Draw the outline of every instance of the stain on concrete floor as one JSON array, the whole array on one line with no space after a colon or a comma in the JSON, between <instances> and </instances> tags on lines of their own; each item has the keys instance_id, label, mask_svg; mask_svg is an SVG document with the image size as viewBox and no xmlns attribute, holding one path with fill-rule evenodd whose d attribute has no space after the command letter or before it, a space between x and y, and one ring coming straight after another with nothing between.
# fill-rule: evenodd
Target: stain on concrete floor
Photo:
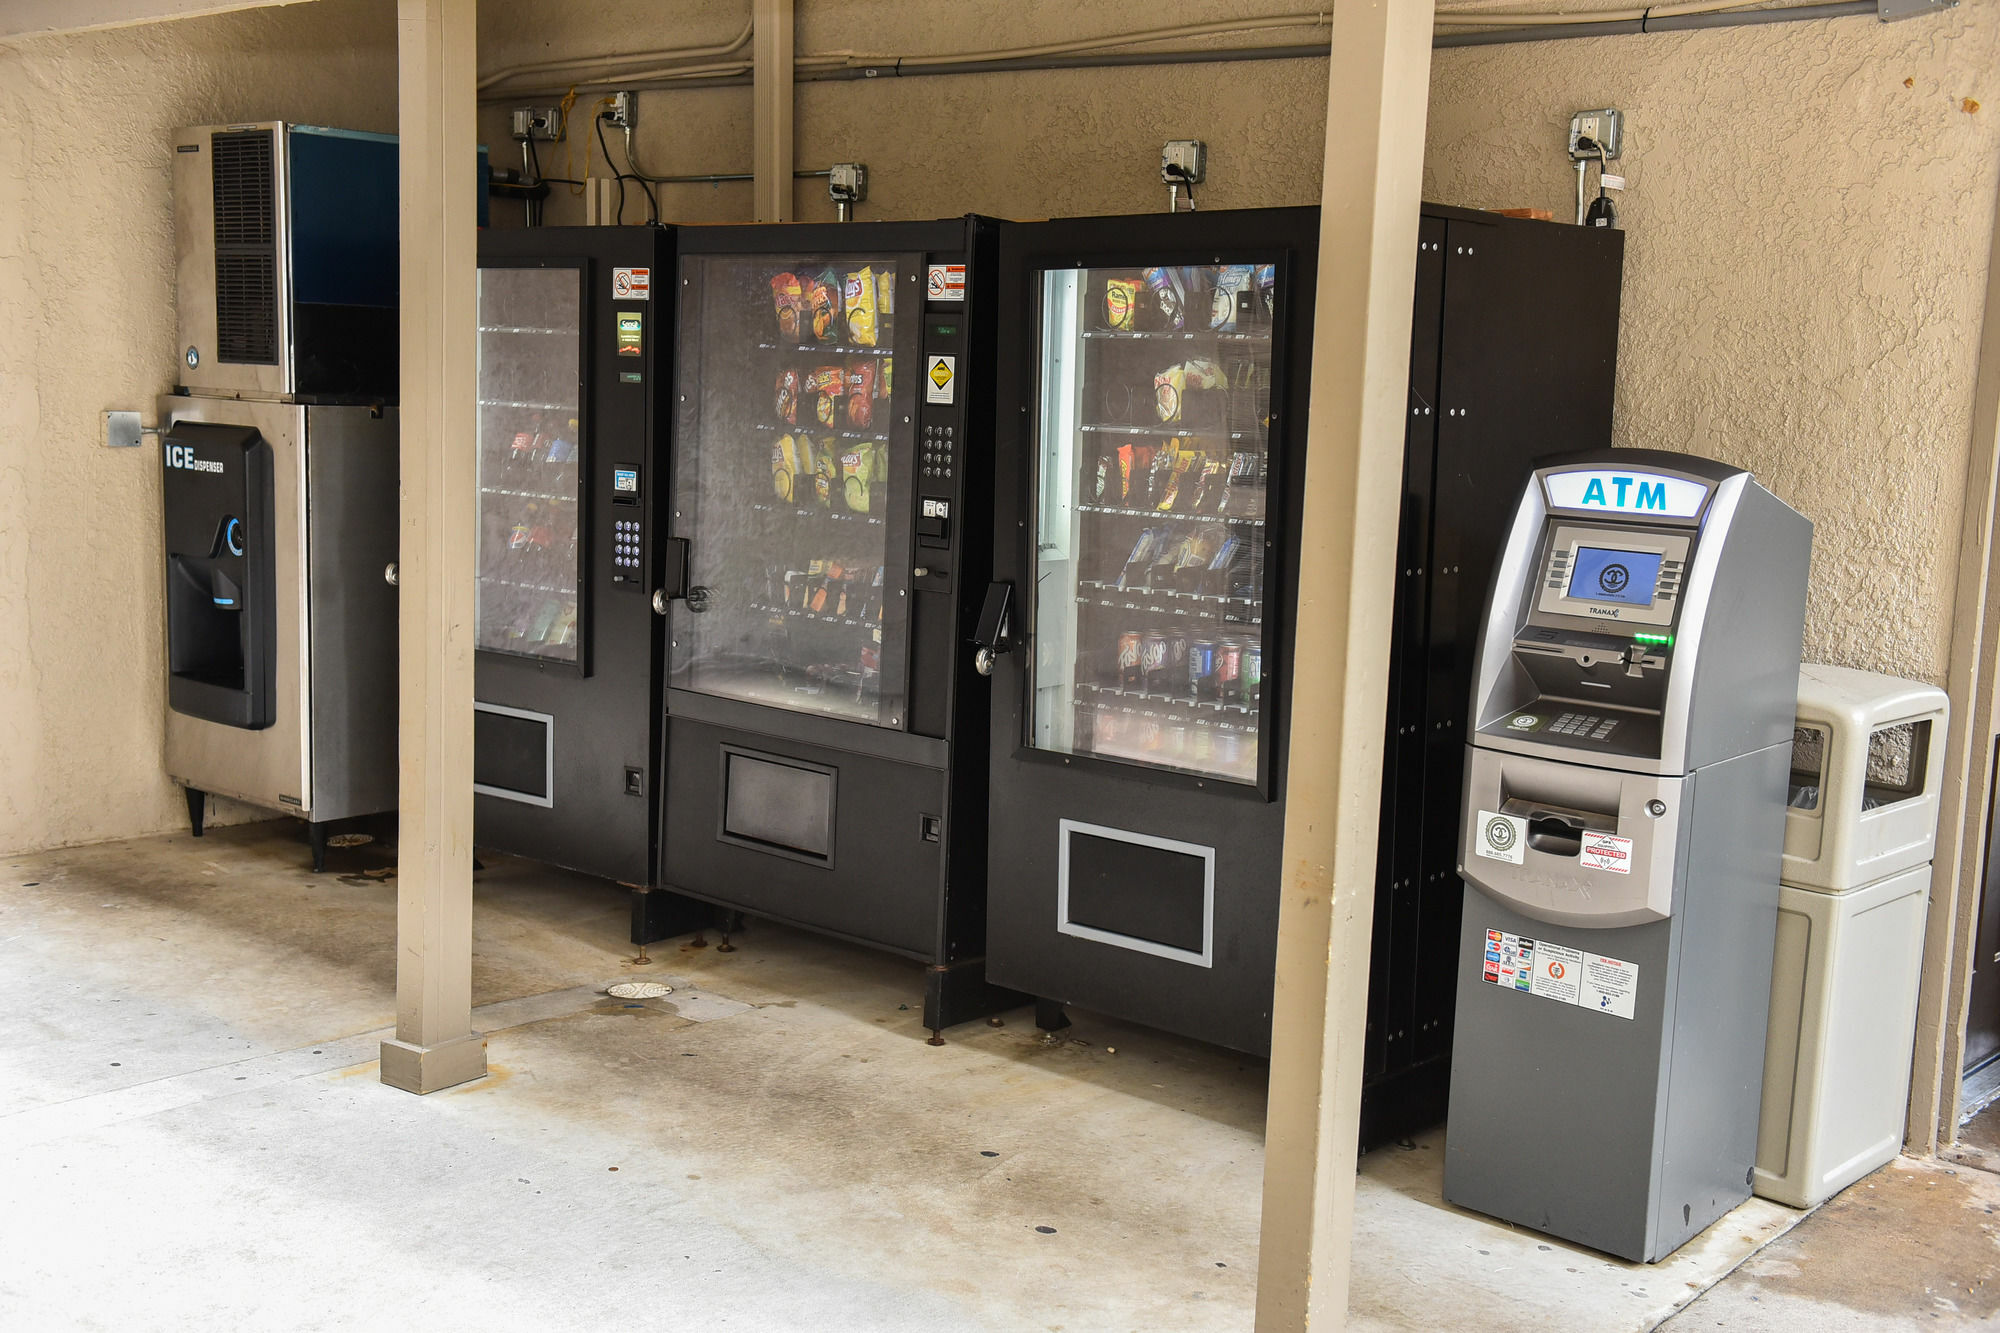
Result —
<instances>
[{"instance_id":1,"label":"stain on concrete floor","mask_svg":"<svg viewBox=\"0 0 2000 1333\"><path fill-rule=\"evenodd\" d=\"M1831 1199L1784 1238L1770 1245L1664 1326L1667 1333L1712 1329L1841 1333L1845 1331L1989 1327L2000 1317L2000 1177L1946 1163L1900 1158Z\"/></svg>"}]
</instances>

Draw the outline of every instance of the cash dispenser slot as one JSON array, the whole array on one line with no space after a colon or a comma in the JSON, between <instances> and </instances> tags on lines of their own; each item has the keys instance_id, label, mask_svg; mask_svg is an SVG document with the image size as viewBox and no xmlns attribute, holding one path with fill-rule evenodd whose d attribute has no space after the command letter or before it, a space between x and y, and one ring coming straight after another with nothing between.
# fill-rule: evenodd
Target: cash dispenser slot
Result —
<instances>
[{"instance_id":1,"label":"cash dispenser slot","mask_svg":"<svg viewBox=\"0 0 2000 1333\"><path fill-rule=\"evenodd\" d=\"M273 476L270 446L255 428L180 421L172 426L163 442L163 498L170 707L182 714L245 729L264 729L275 722L276 632Z\"/></svg>"},{"instance_id":2,"label":"cash dispenser slot","mask_svg":"<svg viewBox=\"0 0 2000 1333\"><path fill-rule=\"evenodd\" d=\"M1583 835L1588 832L1617 833L1618 814L1562 806L1510 796L1500 804L1500 813L1523 819L1528 829L1528 846L1533 850L1556 856L1575 857L1581 853Z\"/></svg>"}]
</instances>

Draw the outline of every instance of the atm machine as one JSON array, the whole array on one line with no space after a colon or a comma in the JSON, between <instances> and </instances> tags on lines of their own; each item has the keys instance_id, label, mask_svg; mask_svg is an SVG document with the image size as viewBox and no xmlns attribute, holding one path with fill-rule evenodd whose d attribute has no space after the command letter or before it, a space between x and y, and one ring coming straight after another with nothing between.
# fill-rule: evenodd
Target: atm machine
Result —
<instances>
[{"instance_id":1,"label":"atm machine","mask_svg":"<svg viewBox=\"0 0 2000 1333\"><path fill-rule=\"evenodd\" d=\"M1812 524L1736 467L1667 452L1618 449L1538 468L1520 501L1490 597L1473 690L1460 843L1460 873L1465 882L1444 1192L1449 1202L1635 1261L1660 1260L1751 1194Z\"/></svg>"}]
</instances>

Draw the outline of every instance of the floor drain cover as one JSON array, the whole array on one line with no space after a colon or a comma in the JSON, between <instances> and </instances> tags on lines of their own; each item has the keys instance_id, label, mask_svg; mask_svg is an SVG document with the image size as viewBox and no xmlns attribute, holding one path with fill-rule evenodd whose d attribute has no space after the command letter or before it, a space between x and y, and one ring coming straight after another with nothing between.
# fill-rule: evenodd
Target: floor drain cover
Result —
<instances>
[{"instance_id":1,"label":"floor drain cover","mask_svg":"<svg viewBox=\"0 0 2000 1333\"><path fill-rule=\"evenodd\" d=\"M615 984L609 987L607 992L610 996L621 999L647 999L664 997L672 992L672 987L662 983L647 981L629 981Z\"/></svg>"},{"instance_id":2,"label":"floor drain cover","mask_svg":"<svg viewBox=\"0 0 2000 1333\"><path fill-rule=\"evenodd\" d=\"M327 840L327 846L341 848L348 848L366 845L374 841L373 835L364 833L343 833L330 836Z\"/></svg>"}]
</instances>

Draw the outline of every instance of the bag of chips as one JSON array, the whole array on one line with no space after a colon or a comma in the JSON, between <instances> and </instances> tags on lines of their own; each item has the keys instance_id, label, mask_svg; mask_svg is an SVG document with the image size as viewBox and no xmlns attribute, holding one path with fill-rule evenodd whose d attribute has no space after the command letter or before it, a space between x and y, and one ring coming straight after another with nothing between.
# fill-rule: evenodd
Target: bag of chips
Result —
<instances>
[{"instance_id":1,"label":"bag of chips","mask_svg":"<svg viewBox=\"0 0 2000 1333\"><path fill-rule=\"evenodd\" d=\"M793 437L788 434L781 437L773 447L771 461L774 492L781 503L790 503L793 499L798 472L795 441Z\"/></svg>"},{"instance_id":2,"label":"bag of chips","mask_svg":"<svg viewBox=\"0 0 2000 1333\"><path fill-rule=\"evenodd\" d=\"M849 364L847 372L847 424L856 429L867 429L872 423L877 372L874 358L863 358Z\"/></svg>"},{"instance_id":3,"label":"bag of chips","mask_svg":"<svg viewBox=\"0 0 2000 1333\"><path fill-rule=\"evenodd\" d=\"M796 424L801 383L797 370L788 368L778 374L775 397L775 411L779 420L787 424Z\"/></svg>"},{"instance_id":4,"label":"bag of chips","mask_svg":"<svg viewBox=\"0 0 2000 1333\"><path fill-rule=\"evenodd\" d=\"M1139 294L1139 283L1124 279L1109 279L1106 284L1105 297L1105 314L1107 327L1114 330L1131 330L1134 324Z\"/></svg>"},{"instance_id":5,"label":"bag of chips","mask_svg":"<svg viewBox=\"0 0 2000 1333\"><path fill-rule=\"evenodd\" d=\"M787 341L795 342L800 339L805 303L802 285L797 275L789 272L775 275L770 282L780 337Z\"/></svg>"},{"instance_id":6,"label":"bag of chips","mask_svg":"<svg viewBox=\"0 0 2000 1333\"><path fill-rule=\"evenodd\" d=\"M855 513L869 513L871 497L871 483L874 477L875 457L873 449L865 446L844 453L841 457L841 475L844 501L848 510Z\"/></svg>"},{"instance_id":7,"label":"bag of chips","mask_svg":"<svg viewBox=\"0 0 2000 1333\"><path fill-rule=\"evenodd\" d=\"M872 268L866 268L847 275L844 290L844 296L849 336L855 344L863 346L876 346L878 329L877 302L877 277Z\"/></svg>"},{"instance_id":8,"label":"bag of chips","mask_svg":"<svg viewBox=\"0 0 2000 1333\"><path fill-rule=\"evenodd\" d=\"M836 341L841 331L841 289L839 277L832 269L824 270L807 281L805 289L806 300L810 312L813 337L820 342Z\"/></svg>"},{"instance_id":9,"label":"bag of chips","mask_svg":"<svg viewBox=\"0 0 2000 1333\"><path fill-rule=\"evenodd\" d=\"M1186 374L1184 365L1177 364L1157 373L1154 378L1155 409L1158 420L1163 423L1177 422L1181 419L1183 395L1186 387Z\"/></svg>"},{"instance_id":10,"label":"bag of chips","mask_svg":"<svg viewBox=\"0 0 2000 1333\"><path fill-rule=\"evenodd\" d=\"M1239 310L1239 298L1247 296L1254 280L1252 266L1245 264L1224 265L1218 273L1212 299L1209 325L1212 330L1228 332L1236 330Z\"/></svg>"},{"instance_id":11,"label":"bag of chips","mask_svg":"<svg viewBox=\"0 0 2000 1333\"><path fill-rule=\"evenodd\" d=\"M821 508L830 508L837 480L836 443L833 439L822 440L815 462L813 476L813 496Z\"/></svg>"},{"instance_id":12,"label":"bag of chips","mask_svg":"<svg viewBox=\"0 0 2000 1333\"><path fill-rule=\"evenodd\" d=\"M1157 313L1160 326L1164 329L1178 331L1184 329L1186 320L1185 286L1180 269L1165 267L1154 267L1143 270L1143 275L1150 291L1154 309Z\"/></svg>"}]
</instances>

